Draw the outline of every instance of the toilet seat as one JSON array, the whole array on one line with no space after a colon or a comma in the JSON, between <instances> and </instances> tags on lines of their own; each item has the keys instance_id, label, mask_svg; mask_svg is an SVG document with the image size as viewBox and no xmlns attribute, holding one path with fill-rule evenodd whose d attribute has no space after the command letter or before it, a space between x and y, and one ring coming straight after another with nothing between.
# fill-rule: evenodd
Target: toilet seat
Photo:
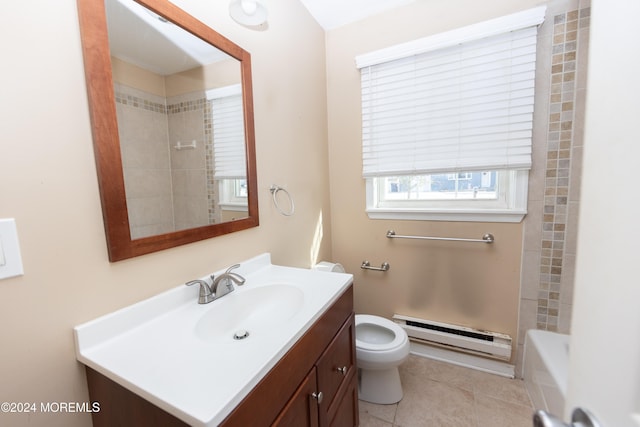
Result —
<instances>
[{"instance_id":1,"label":"toilet seat","mask_svg":"<svg viewBox=\"0 0 640 427\"><path fill-rule=\"evenodd\" d=\"M406 332L396 323L384 318L377 316L361 314L355 316L356 332L356 348L372 352L380 352L393 350L404 345L408 340ZM366 329L362 327L369 324L371 328L371 334L367 334Z\"/></svg>"}]
</instances>

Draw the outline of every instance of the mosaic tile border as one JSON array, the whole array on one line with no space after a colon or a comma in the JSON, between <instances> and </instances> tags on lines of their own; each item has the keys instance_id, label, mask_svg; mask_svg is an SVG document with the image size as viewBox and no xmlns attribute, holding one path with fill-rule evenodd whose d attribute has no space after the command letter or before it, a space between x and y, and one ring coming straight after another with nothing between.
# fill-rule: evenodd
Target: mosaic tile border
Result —
<instances>
[{"instance_id":1,"label":"mosaic tile border","mask_svg":"<svg viewBox=\"0 0 640 427\"><path fill-rule=\"evenodd\" d=\"M218 216L218 212L216 208L219 200L218 191L218 186L215 180L213 141L213 121L212 102L207 100L204 107L205 114L204 115L205 152L206 168L206 182L207 194L208 214L209 224L214 224L220 222Z\"/></svg>"},{"instance_id":2,"label":"mosaic tile border","mask_svg":"<svg viewBox=\"0 0 640 427\"><path fill-rule=\"evenodd\" d=\"M574 139L577 57L579 38L579 29L589 26L590 8L583 8L554 16L554 23L552 45L551 82L549 105L549 117L546 160L541 249L536 323L538 329L557 331L559 326L559 318L561 283L564 267L563 262L565 250L568 215L568 201Z\"/></svg>"},{"instance_id":3,"label":"mosaic tile border","mask_svg":"<svg viewBox=\"0 0 640 427\"><path fill-rule=\"evenodd\" d=\"M167 108L164 104L148 100L135 95L123 92L117 91L115 93L115 101L120 104L134 107L135 108L140 108L144 110L155 112L163 114L167 114Z\"/></svg>"},{"instance_id":4,"label":"mosaic tile border","mask_svg":"<svg viewBox=\"0 0 640 427\"><path fill-rule=\"evenodd\" d=\"M115 91L115 102L121 104L131 106L135 108L140 108L144 110L156 112L164 114L174 114L184 112L203 110L206 109L210 102L205 98L201 98L188 101L181 101L174 103L170 103L167 105L147 99L143 98L139 96L121 91Z\"/></svg>"}]
</instances>

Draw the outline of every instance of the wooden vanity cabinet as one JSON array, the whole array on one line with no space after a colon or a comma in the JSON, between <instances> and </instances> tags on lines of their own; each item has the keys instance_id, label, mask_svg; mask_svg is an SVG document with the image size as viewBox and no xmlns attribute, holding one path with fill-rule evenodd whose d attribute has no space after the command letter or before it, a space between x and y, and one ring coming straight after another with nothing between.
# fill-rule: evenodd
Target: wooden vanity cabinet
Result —
<instances>
[{"instance_id":1,"label":"wooden vanity cabinet","mask_svg":"<svg viewBox=\"0 0 640 427\"><path fill-rule=\"evenodd\" d=\"M355 355L352 349L352 341L354 330L354 324L352 316L346 323L301 384L273 424L278 427L301 426L315 427L336 426L358 426L357 387L357 381L355 373Z\"/></svg>"},{"instance_id":2,"label":"wooden vanity cabinet","mask_svg":"<svg viewBox=\"0 0 640 427\"><path fill-rule=\"evenodd\" d=\"M351 285L343 294L303 336L222 423L223 427L269 426L290 427L306 426L335 427L352 427L358 425L357 375L355 345L355 319L353 311L353 290Z\"/></svg>"},{"instance_id":3,"label":"wooden vanity cabinet","mask_svg":"<svg viewBox=\"0 0 640 427\"><path fill-rule=\"evenodd\" d=\"M358 425L357 372L355 361L355 319L353 311L353 287L349 286L339 298L276 364L220 425L224 427L254 427L269 426L292 427L316 426L323 427L353 427ZM133 425L138 426L187 426L187 424L87 366L87 377L91 401L100 402L101 411L92 413L93 426Z\"/></svg>"}]
</instances>

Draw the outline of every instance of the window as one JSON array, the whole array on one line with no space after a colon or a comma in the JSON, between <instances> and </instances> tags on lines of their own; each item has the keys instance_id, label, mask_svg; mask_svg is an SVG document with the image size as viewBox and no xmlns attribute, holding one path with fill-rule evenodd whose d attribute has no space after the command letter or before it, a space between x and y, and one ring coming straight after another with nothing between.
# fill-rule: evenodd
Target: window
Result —
<instances>
[{"instance_id":1,"label":"window","mask_svg":"<svg viewBox=\"0 0 640 427\"><path fill-rule=\"evenodd\" d=\"M381 192L379 196L381 201L412 200L418 201L441 200L495 200L498 196L498 171L486 171L482 172L465 172L444 174L422 175L413 175L389 177L383 177L384 184L380 186Z\"/></svg>"},{"instance_id":2,"label":"window","mask_svg":"<svg viewBox=\"0 0 640 427\"><path fill-rule=\"evenodd\" d=\"M367 180L367 213L371 219L390 219L468 221L508 222L519 221L524 214L518 207L526 203L527 171L499 171L464 172L456 174L410 175L374 178Z\"/></svg>"},{"instance_id":3,"label":"window","mask_svg":"<svg viewBox=\"0 0 640 427\"><path fill-rule=\"evenodd\" d=\"M211 101L213 136L213 167L215 180L219 182L220 204L227 207L242 207L246 210L247 200L245 142L241 88L240 84L207 91L207 99Z\"/></svg>"},{"instance_id":4,"label":"window","mask_svg":"<svg viewBox=\"0 0 640 427\"><path fill-rule=\"evenodd\" d=\"M247 188L246 179L223 179L219 181L220 201L220 205L227 209L247 211L247 196Z\"/></svg>"},{"instance_id":5,"label":"window","mask_svg":"<svg viewBox=\"0 0 640 427\"><path fill-rule=\"evenodd\" d=\"M441 219L446 220L520 221L526 212L526 198L528 171L531 166L531 147L535 74L537 25L543 21L545 8L542 7L489 21L357 57L356 62L361 74L362 92L363 148L363 175L367 182L367 213L373 218Z\"/></svg>"}]
</instances>

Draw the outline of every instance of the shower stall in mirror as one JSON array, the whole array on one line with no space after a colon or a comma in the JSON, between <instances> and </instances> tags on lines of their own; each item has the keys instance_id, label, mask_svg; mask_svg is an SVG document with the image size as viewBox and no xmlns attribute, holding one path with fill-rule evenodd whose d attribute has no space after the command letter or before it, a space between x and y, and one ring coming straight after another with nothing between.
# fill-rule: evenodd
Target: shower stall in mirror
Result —
<instances>
[{"instance_id":1,"label":"shower stall in mirror","mask_svg":"<svg viewBox=\"0 0 640 427\"><path fill-rule=\"evenodd\" d=\"M247 216L246 163L240 62L131 0L106 0L106 9L118 127L131 238L136 239L233 220Z\"/></svg>"}]
</instances>

